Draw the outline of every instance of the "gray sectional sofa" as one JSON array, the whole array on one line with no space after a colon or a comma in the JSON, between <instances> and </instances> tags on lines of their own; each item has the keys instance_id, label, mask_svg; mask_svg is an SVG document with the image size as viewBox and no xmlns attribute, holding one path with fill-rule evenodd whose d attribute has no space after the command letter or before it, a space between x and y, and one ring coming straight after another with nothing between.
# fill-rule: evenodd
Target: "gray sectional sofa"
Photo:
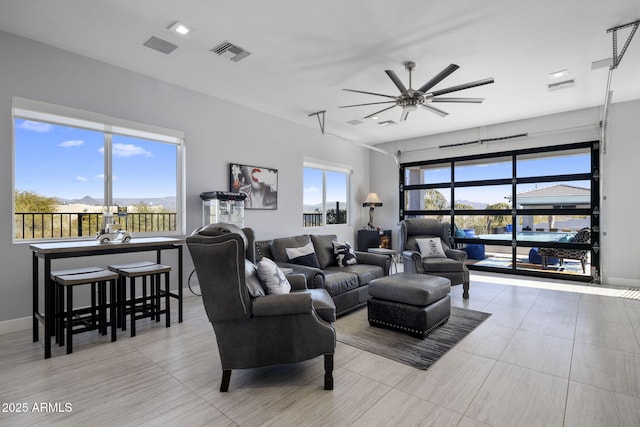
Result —
<instances>
[{"instance_id":1,"label":"gray sectional sofa","mask_svg":"<svg viewBox=\"0 0 640 427\"><path fill-rule=\"evenodd\" d=\"M354 251L357 262L351 265L339 266L337 258L334 252L334 242L338 242L337 235L306 235L278 238L271 240L256 241L257 260L266 257L271 259L282 268L291 268L294 273L305 274L308 288L321 288L326 289L335 302L337 315L345 313L366 303L369 297L368 292L368 284L371 280L388 275L391 261L388 256L364 252ZM296 255L301 255L296 258L291 257Z\"/></svg>"}]
</instances>

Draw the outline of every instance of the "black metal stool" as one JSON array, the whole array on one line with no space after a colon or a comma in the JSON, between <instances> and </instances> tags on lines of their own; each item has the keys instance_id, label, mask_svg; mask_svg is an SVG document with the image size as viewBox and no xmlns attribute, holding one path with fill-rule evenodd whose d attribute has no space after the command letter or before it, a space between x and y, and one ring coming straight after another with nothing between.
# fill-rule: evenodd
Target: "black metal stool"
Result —
<instances>
[{"instance_id":1,"label":"black metal stool","mask_svg":"<svg viewBox=\"0 0 640 427\"><path fill-rule=\"evenodd\" d=\"M170 327L170 266L148 262L138 262L129 264L111 265L107 268L119 275L118 296L120 311L118 318L118 322L122 329L126 330L126 315L129 314L131 319L131 337L136 336L136 319L151 318L159 322L161 314L165 315L166 328ZM142 277L142 291L140 296L136 296L136 281L137 277ZM129 277L129 298L126 297L126 281ZM161 289L161 276L164 275L165 288ZM164 295L166 307L162 308L161 299Z\"/></svg>"},{"instance_id":2,"label":"black metal stool","mask_svg":"<svg viewBox=\"0 0 640 427\"><path fill-rule=\"evenodd\" d=\"M55 282L55 277L58 276L88 273L105 270L103 268L97 267L81 267L69 269L51 271L50 276L50 281L48 286L52 287L54 296L55 307L54 324L53 333L57 342L60 346L64 346L64 295L62 286ZM93 282L91 292L91 307L96 308L96 284Z\"/></svg>"},{"instance_id":3,"label":"black metal stool","mask_svg":"<svg viewBox=\"0 0 640 427\"><path fill-rule=\"evenodd\" d=\"M61 346L64 345L64 338L66 334L66 354L73 353L72 338L73 334L94 330L99 330L103 335L107 335L107 326L111 326L111 342L116 341L116 308L117 304L116 289L117 274L100 268L98 271L85 272L72 274L61 274L51 275L57 289L56 298L57 335ZM79 285L92 285L91 297L92 302L90 307L74 308L73 297L73 288ZM106 294L107 283L108 281L110 293L108 303ZM83 269L66 270L66 272L80 271ZM107 320L107 307L110 312Z\"/></svg>"}]
</instances>

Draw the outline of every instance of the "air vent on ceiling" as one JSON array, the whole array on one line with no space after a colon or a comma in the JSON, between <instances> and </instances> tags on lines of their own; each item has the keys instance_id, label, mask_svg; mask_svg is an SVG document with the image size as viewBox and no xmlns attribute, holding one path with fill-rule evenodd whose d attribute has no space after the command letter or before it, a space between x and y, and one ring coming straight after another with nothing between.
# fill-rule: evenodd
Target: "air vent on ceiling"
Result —
<instances>
[{"instance_id":1,"label":"air vent on ceiling","mask_svg":"<svg viewBox=\"0 0 640 427\"><path fill-rule=\"evenodd\" d=\"M179 47L178 46L165 40L159 38L154 36L153 36L143 44L145 46L165 54L169 54Z\"/></svg>"},{"instance_id":2,"label":"air vent on ceiling","mask_svg":"<svg viewBox=\"0 0 640 427\"><path fill-rule=\"evenodd\" d=\"M567 88L575 86L575 79L571 79L567 80L555 83L548 84L548 89L551 90L555 90Z\"/></svg>"},{"instance_id":3,"label":"air vent on ceiling","mask_svg":"<svg viewBox=\"0 0 640 427\"><path fill-rule=\"evenodd\" d=\"M358 125L363 123L363 121L355 119L356 120L351 120L346 123L353 125Z\"/></svg>"},{"instance_id":4,"label":"air vent on ceiling","mask_svg":"<svg viewBox=\"0 0 640 427\"><path fill-rule=\"evenodd\" d=\"M251 53L238 46L233 44L228 41L225 41L211 49L211 51L219 55L228 57L230 59L235 62L237 62L245 58Z\"/></svg>"}]
</instances>

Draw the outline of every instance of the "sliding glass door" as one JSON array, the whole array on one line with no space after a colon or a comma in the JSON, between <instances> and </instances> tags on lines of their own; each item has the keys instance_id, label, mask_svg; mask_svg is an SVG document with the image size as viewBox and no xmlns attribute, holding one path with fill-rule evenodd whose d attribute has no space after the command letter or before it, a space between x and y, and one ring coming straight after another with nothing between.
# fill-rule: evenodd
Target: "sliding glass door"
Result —
<instances>
[{"instance_id":1,"label":"sliding glass door","mask_svg":"<svg viewBox=\"0 0 640 427\"><path fill-rule=\"evenodd\" d=\"M558 146L400 164L400 220L413 217L427 217L450 223L456 247L466 251L468 255L467 265L471 269L507 272L548 277L558 277L583 281L599 281L599 142L585 142Z\"/></svg>"}]
</instances>

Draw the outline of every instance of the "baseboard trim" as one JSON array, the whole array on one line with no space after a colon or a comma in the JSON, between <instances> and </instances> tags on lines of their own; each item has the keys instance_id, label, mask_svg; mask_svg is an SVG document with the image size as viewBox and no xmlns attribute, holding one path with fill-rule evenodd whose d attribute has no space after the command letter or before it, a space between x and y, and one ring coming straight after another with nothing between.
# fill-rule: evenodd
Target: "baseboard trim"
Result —
<instances>
[{"instance_id":1,"label":"baseboard trim","mask_svg":"<svg viewBox=\"0 0 640 427\"><path fill-rule=\"evenodd\" d=\"M636 288L640 288L640 280L634 279L621 278L613 277L608 277L605 284L608 285L624 287Z\"/></svg>"},{"instance_id":2,"label":"baseboard trim","mask_svg":"<svg viewBox=\"0 0 640 427\"><path fill-rule=\"evenodd\" d=\"M28 330L32 328L32 317L25 317L23 318L13 319L5 321L0 322L0 335L1 335Z\"/></svg>"}]
</instances>

